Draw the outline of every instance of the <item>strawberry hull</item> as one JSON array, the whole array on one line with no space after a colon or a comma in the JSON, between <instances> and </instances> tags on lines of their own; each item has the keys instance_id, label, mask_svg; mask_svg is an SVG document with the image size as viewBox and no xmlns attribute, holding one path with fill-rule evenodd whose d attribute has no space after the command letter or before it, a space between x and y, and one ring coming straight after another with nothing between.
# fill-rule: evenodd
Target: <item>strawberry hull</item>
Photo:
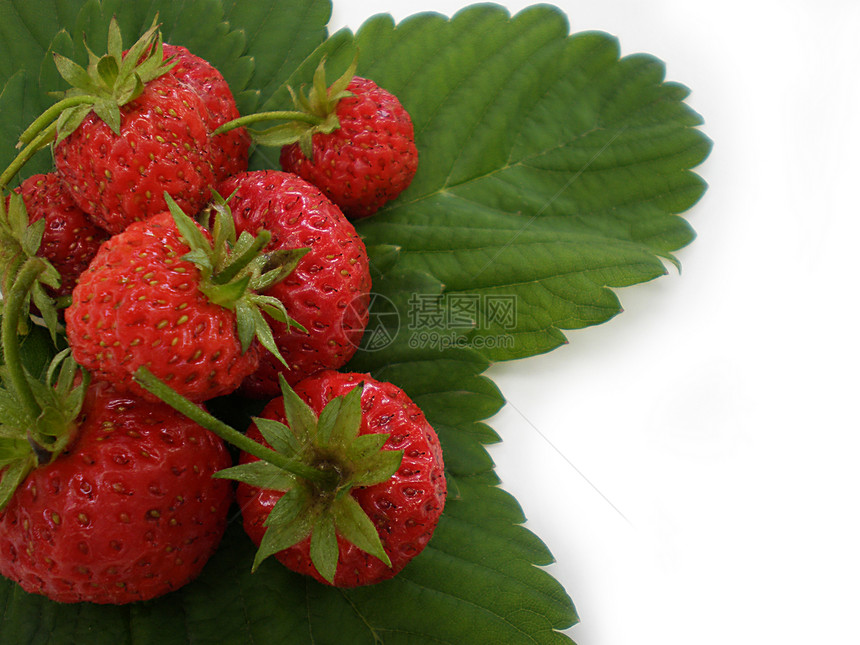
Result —
<instances>
[{"instance_id":1,"label":"strawberry hull","mask_svg":"<svg viewBox=\"0 0 860 645\"><path fill-rule=\"evenodd\" d=\"M391 578L424 549L431 538L444 507L447 490L442 453L437 435L418 407L403 391L392 384L378 381L365 374L325 371L296 384L295 392L318 414L332 398L344 395L360 383L364 383L361 401L362 415L359 434L381 433L390 434L382 450L403 450L403 458L397 471L389 480L371 486L354 488L351 493L376 527L384 549L391 562L391 567L338 536L338 564L332 585L347 588L372 584ZM256 545L260 544L267 529L264 523L283 492L256 487L240 482L236 494L242 511L244 528ZM324 584L330 584L319 573L310 560L310 537L274 555L288 569L313 577ZM285 422L283 399L278 398L269 403L260 416ZM261 434L255 425L248 430L249 437L261 442ZM240 463L255 462L255 457L242 453Z\"/></svg>"},{"instance_id":2,"label":"strawberry hull","mask_svg":"<svg viewBox=\"0 0 860 645\"><path fill-rule=\"evenodd\" d=\"M150 599L177 589L196 577L219 544L232 498L230 483L211 477L231 461L222 441L165 405L115 395L105 384L91 386L80 419L79 435L71 450L54 461L31 472L0 516L0 573L18 583L26 591L44 595L57 602L90 602L104 604L121 604Z\"/></svg>"}]
</instances>

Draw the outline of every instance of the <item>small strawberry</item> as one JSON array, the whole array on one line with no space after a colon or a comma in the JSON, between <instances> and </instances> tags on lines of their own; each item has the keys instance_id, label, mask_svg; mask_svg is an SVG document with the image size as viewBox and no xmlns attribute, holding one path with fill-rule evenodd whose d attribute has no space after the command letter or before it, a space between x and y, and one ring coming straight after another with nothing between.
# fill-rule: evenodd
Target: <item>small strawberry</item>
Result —
<instances>
[{"instance_id":1,"label":"small strawberry","mask_svg":"<svg viewBox=\"0 0 860 645\"><path fill-rule=\"evenodd\" d=\"M44 269L34 257L24 264L4 304L2 328L3 386L0 394L0 572L27 590L60 602L124 603L152 598L181 587L197 575L220 541L233 494L211 475L231 462L222 441L161 402L153 403L116 393L105 383L90 385L88 375L82 374L65 350L50 363L44 383L30 375L21 361L17 329L31 284Z\"/></svg>"},{"instance_id":2,"label":"small strawberry","mask_svg":"<svg viewBox=\"0 0 860 645\"><path fill-rule=\"evenodd\" d=\"M164 57L174 63L170 73L190 86L200 95L207 107L206 123L211 133L222 125L240 117L232 92L220 72L207 61L193 54L183 47L167 44L163 44ZM244 129L240 128L211 138L211 160L216 182L247 169L250 138Z\"/></svg>"},{"instance_id":3,"label":"small strawberry","mask_svg":"<svg viewBox=\"0 0 860 645\"><path fill-rule=\"evenodd\" d=\"M26 144L30 154L45 143L45 133L56 133L54 154L57 171L76 203L100 226L112 234L118 233L131 223L166 209L165 191L187 211L196 213L207 202L214 175L210 160L210 132L206 120L209 113L205 102L194 89L171 73L171 64L164 61L160 34L154 24L124 55L117 21L112 19L108 39L108 53L100 59L90 52L90 66L86 69L55 53L55 62L60 73L72 86L65 98L47 110L22 135L19 144Z\"/></svg>"},{"instance_id":4,"label":"small strawberry","mask_svg":"<svg viewBox=\"0 0 860 645\"><path fill-rule=\"evenodd\" d=\"M70 295L79 275L87 266L108 234L93 224L74 202L55 172L30 176L14 191L22 196L30 224L44 219L45 226L40 247L37 254L47 259L59 273L62 281L59 289L48 290L48 294L56 298ZM10 204L7 198L7 210Z\"/></svg>"},{"instance_id":5,"label":"small strawberry","mask_svg":"<svg viewBox=\"0 0 860 645\"><path fill-rule=\"evenodd\" d=\"M396 386L373 379L367 375L326 371L300 382L294 393L283 381L284 397L272 400L248 432L249 439L264 440L280 453L329 476L311 481L243 452L240 465L218 474L240 480L237 493L246 531L259 548L253 567L272 554L288 568L342 588L376 583L394 576L428 544L442 512L447 492L440 442L419 408Z\"/></svg>"},{"instance_id":6,"label":"small strawberry","mask_svg":"<svg viewBox=\"0 0 860 645\"><path fill-rule=\"evenodd\" d=\"M302 253L258 254L270 237L264 230L256 239L246 233L236 241L230 217L223 215L215 222L215 239L184 214L168 196L170 210L134 224L106 242L80 278L66 314L68 340L75 359L98 379L110 381L119 390L149 396L131 380L136 368L144 365L184 396L198 402L233 391L258 365L257 337L270 351L277 352L260 309L284 323L289 321L279 301L255 293L288 273Z\"/></svg>"},{"instance_id":7,"label":"small strawberry","mask_svg":"<svg viewBox=\"0 0 860 645\"><path fill-rule=\"evenodd\" d=\"M283 302L288 315L304 327L304 331L271 321L275 342L290 369L269 352L264 353L257 371L246 379L242 389L245 394L259 398L271 398L279 392L278 374L283 374L291 385L315 372L342 367L356 352L356 338L360 338L368 321L368 309L371 281L366 250L354 227L332 203L316 188L295 175L278 171L253 171L234 176L218 185L218 193L227 195L237 231L254 232L264 226L273 236L265 250L287 249L305 247L309 249L291 274L264 293Z\"/></svg>"},{"instance_id":8,"label":"small strawberry","mask_svg":"<svg viewBox=\"0 0 860 645\"><path fill-rule=\"evenodd\" d=\"M324 62L317 67L312 88L307 97L291 91L297 112L272 112L246 116L226 125L222 130L262 121L284 119L288 122L262 131L249 131L252 137L258 144L281 147L280 163L283 170L297 174L319 188L351 219L366 217L374 213L408 187L417 171L418 157L412 121L408 113L396 97L370 80L355 76L356 62L342 76L326 89Z\"/></svg>"}]
</instances>

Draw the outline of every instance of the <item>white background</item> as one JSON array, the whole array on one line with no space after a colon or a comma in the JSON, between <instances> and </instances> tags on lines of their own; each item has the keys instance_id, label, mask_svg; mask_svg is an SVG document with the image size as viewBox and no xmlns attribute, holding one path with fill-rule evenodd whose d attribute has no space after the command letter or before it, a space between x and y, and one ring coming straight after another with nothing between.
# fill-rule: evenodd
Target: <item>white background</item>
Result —
<instances>
[{"instance_id":1,"label":"white background","mask_svg":"<svg viewBox=\"0 0 860 645\"><path fill-rule=\"evenodd\" d=\"M860 502L860 425L857 418L858 362L858 260L855 253L860 234L856 184L860 168L860 2L847 0L693 2L689 0L558 1L575 31L599 29L619 37L623 54L647 52L666 62L667 78L692 88L688 103L706 119L704 130L714 141L713 153L698 171L711 185L704 199L687 215L700 237L680 254L684 272L618 292L626 311L605 325L568 334L570 344L547 355L492 367L489 373L510 402L491 422L505 441L491 450L504 485L523 505L530 528L549 545L558 562L549 569L575 600L583 622L568 632L581 645L660 645L860 643ZM427 9L450 15L468 3L442 0L336 0L333 27L358 27L369 15L388 11L397 19ZM531 3L502 2L514 13Z\"/></svg>"}]
</instances>

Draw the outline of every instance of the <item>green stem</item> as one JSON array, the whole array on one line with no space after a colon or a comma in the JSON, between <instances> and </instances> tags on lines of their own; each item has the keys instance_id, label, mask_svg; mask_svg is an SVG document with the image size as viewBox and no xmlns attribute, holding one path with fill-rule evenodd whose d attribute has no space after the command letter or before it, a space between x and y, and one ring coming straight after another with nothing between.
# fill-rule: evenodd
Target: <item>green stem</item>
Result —
<instances>
[{"instance_id":1,"label":"green stem","mask_svg":"<svg viewBox=\"0 0 860 645\"><path fill-rule=\"evenodd\" d=\"M5 187L32 156L42 148L49 144L55 138L55 120L54 127L50 127L43 131L35 138L21 151L0 176L0 187Z\"/></svg>"},{"instance_id":2,"label":"green stem","mask_svg":"<svg viewBox=\"0 0 860 645\"><path fill-rule=\"evenodd\" d=\"M297 460L291 459L249 438L245 435L217 419L178 393L156 377L145 367L141 367L134 373L134 380L148 391L170 406L196 423L241 450L299 477L324 485L332 483L334 473L319 470Z\"/></svg>"},{"instance_id":3,"label":"green stem","mask_svg":"<svg viewBox=\"0 0 860 645\"><path fill-rule=\"evenodd\" d=\"M9 381L29 416L35 420L42 414L42 409L36 400L28 381L26 372L21 359L18 332L19 319L31 289L43 271L45 266L43 260L34 257L27 260L22 266L17 275L13 285L6 297L0 330L5 365Z\"/></svg>"},{"instance_id":4,"label":"green stem","mask_svg":"<svg viewBox=\"0 0 860 645\"><path fill-rule=\"evenodd\" d=\"M280 120L305 122L314 125L318 125L323 123L324 119L314 115L298 111L273 111L249 115L235 119L224 124L216 129L212 134L212 137L234 129L266 121Z\"/></svg>"},{"instance_id":5,"label":"green stem","mask_svg":"<svg viewBox=\"0 0 860 645\"><path fill-rule=\"evenodd\" d=\"M20 136L17 147L28 144L50 127L59 117L62 112L69 108L88 103L93 104L97 102L97 97L90 95L82 95L64 98L53 105L43 112Z\"/></svg>"}]
</instances>

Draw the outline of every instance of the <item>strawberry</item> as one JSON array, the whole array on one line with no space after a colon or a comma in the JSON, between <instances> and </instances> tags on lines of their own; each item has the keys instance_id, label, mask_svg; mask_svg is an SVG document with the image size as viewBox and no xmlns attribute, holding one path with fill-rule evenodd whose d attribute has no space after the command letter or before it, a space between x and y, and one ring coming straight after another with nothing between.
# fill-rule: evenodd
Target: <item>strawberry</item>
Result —
<instances>
[{"instance_id":1,"label":"strawberry","mask_svg":"<svg viewBox=\"0 0 860 645\"><path fill-rule=\"evenodd\" d=\"M218 474L240 480L237 490L245 530L259 548L254 566L273 553L284 566L333 586L352 587L376 583L394 576L428 544L444 507L446 488L441 448L437 436L419 408L396 386L376 380L367 375L326 371L299 382L294 393L284 381L284 396L270 402L248 432L248 438L264 441L326 477L312 480L291 473L245 452L240 456L240 465Z\"/></svg>"},{"instance_id":2,"label":"strawberry","mask_svg":"<svg viewBox=\"0 0 860 645\"><path fill-rule=\"evenodd\" d=\"M22 361L17 331L26 312L27 294L45 268L40 258L26 259L5 298L0 335L4 359L0 409L0 572L27 590L61 602L124 603L152 598L176 589L196 576L221 540L232 495L230 489L211 475L230 463L229 456L222 441L165 404L117 394L107 383L90 384L89 375L81 371L65 349L46 367L44 381L33 377Z\"/></svg>"},{"instance_id":3,"label":"strawberry","mask_svg":"<svg viewBox=\"0 0 860 645\"><path fill-rule=\"evenodd\" d=\"M188 217L168 198L171 210L132 225L105 243L79 280L66 315L68 339L75 359L98 379L110 381L119 390L149 396L131 380L135 369L144 365L186 397L198 402L231 392L258 366L258 349L255 336L276 352L270 333L259 308L284 322L288 320L279 301L255 294L254 287L280 277L294 265L284 268L285 257L258 256L259 249L270 237L261 232L256 241L247 234L238 241L225 239L223 226L215 240ZM261 275L261 268L269 262L274 266ZM234 255L226 252L231 248L238 250Z\"/></svg>"},{"instance_id":4,"label":"strawberry","mask_svg":"<svg viewBox=\"0 0 860 645\"><path fill-rule=\"evenodd\" d=\"M408 187L417 171L418 156L411 117L396 97L371 80L355 76L356 60L338 80L326 89L324 60L316 70L312 89L307 96L296 93L290 88L296 110L247 115L223 125L216 132L225 132L231 129L265 121L283 120L287 122L261 131L249 130L252 140L261 145L281 147L280 163L283 170L297 174L319 188L351 219L366 217L374 213Z\"/></svg>"},{"instance_id":5,"label":"strawberry","mask_svg":"<svg viewBox=\"0 0 860 645\"><path fill-rule=\"evenodd\" d=\"M107 54L99 59L91 53L89 67L85 69L57 54L55 58L59 72L72 86L65 98L47 110L21 137L20 144L43 143L45 133L56 133L54 154L57 171L78 206L92 217L93 221L113 235L132 223L167 209L163 194L168 193L187 211L196 212L207 202L214 177L211 163L207 105L193 88L171 73L171 63L164 62L160 35L154 25L124 55L118 26L114 19L110 26Z\"/></svg>"},{"instance_id":6,"label":"strawberry","mask_svg":"<svg viewBox=\"0 0 860 645\"><path fill-rule=\"evenodd\" d=\"M0 514L0 572L29 592L38 593L58 602L88 602L118 604L150 599L179 588L196 577L221 540L232 495L229 484L212 477L213 473L230 465L229 455L222 441L161 402L153 403L114 393L105 383L89 387L80 417L76 440L51 463L35 468L23 481Z\"/></svg>"},{"instance_id":7,"label":"strawberry","mask_svg":"<svg viewBox=\"0 0 860 645\"><path fill-rule=\"evenodd\" d=\"M108 236L106 232L93 224L74 202L56 173L49 173L30 176L14 191L22 196L30 224L44 219L45 226L38 254L50 261L61 277L61 288L47 291L52 297L69 296L78 278L95 255L100 245Z\"/></svg>"},{"instance_id":8,"label":"strawberry","mask_svg":"<svg viewBox=\"0 0 860 645\"><path fill-rule=\"evenodd\" d=\"M275 342L290 369L269 353L264 353L257 371L246 379L242 387L243 393L258 398L271 398L279 392L278 374L283 374L291 385L316 371L339 368L351 358L367 323L371 281L366 250L354 227L319 190L293 174L276 171L252 171L232 177L218 185L218 193L231 196L229 202L237 231L254 232L264 226L273 236L266 250L308 247L308 251L288 277L264 293L283 302L288 314L308 331L287 328L285 324L271 321Z\"/></svg>"},{"instance_id":9,"label":"strawberry","mask_svg":"<svg viewBox=\"0 0 860 645\"><path fill-rule=\"evenodd\" d=\"M207 107L206 124L210 131L214 131L220 126L240 116L229 86L218 70L205 60L193 54L183 47L164 43L163 48L165 59L170 60L174 65L170 73L192 87L203 100ZM245 130L240 128L217 136L211 139L211 153L210 160L217 182L247 169L250 138Z\"/></svg>"},{"instance_id":10,"label":"strawberry","mask_svg":"<svg viewBox=\"0 0 860 645\"><path fill-rule=\"evenodd\" d=\"M283 147L280 156L280 164L283 170L296 173L317 186L352 219L371 215L400 194L410 184L417 169L418 159L411 118L396 97L371 80L356 76L351 79L343 95L329 90L327 97L311 97L308 104L316 110L335 114L340 127L329 133L320 132L312 134L312 145L295 143Z\"/></svg>"}]
</instances>

